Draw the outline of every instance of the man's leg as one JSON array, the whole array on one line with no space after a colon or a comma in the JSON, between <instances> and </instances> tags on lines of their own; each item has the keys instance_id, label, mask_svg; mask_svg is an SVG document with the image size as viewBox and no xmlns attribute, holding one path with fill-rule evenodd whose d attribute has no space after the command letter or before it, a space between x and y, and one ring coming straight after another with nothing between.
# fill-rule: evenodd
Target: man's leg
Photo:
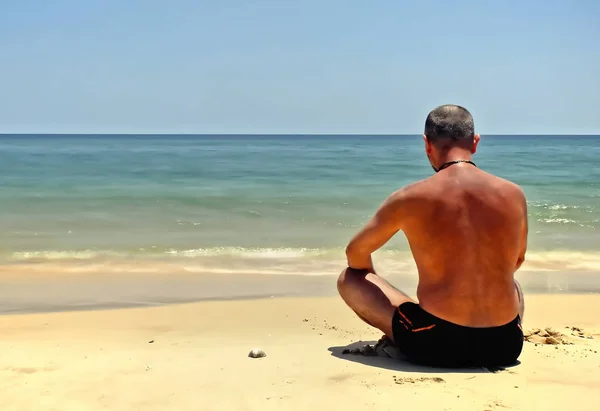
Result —
<instances>
[{"instance_id":1,"label":"man's leg","mask_svg":"<svg viewBox=\"0 0 600 411\"><path fill-rule=\"evenodd\" d=\"M414 302L410 297L395 288L382 278L377 275L364 271L347 268L339 275L337 286L339 292L342 298L351 309L364 321L368 324L380 330L394 342L392 326L392 321L394 313L398 306L405 302Z\"/></svg>"}]
</instances>

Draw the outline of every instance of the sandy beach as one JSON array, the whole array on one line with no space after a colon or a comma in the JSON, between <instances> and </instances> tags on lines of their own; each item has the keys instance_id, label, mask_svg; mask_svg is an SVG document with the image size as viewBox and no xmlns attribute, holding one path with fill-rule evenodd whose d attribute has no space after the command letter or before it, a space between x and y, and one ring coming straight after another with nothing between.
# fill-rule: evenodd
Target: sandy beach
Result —
<instances>
[{"instance_id":1,"label":"sandy beach","mask_svg":"<svg viewBox=\"0 0 600 411\"><path fill-rule=\"evenodd\" d=\"M381 336L352 316L341 300L334 297L295 297L203 302L143 308L8 315L0 316L0 408L4 411L81 410L307 410L311 409L378 410L416 409L447 410L562 410L566 409L597 410L600 403L600 317L600 295L550 294L546 295L528 295L524 329L542 329L526 343L518 365L504 370L443 370L420 367L389 358L342 354L344 349L375 342ZM248 352L258 347L268 354L263 358L248 358Z\"/></svg>"}]
</instances>

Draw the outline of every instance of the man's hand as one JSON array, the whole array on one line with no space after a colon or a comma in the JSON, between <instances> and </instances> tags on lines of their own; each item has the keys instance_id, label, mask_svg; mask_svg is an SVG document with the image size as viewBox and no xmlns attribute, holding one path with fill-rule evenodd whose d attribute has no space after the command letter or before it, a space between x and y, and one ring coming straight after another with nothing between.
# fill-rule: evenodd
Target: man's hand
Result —
<instances>
[{"instance_id":1,"label":"man's hand","mask_svg":"<svg viewBox=\"0 0 600 411\"><path fill-rule=\"evenodd\" d=\"M346 249L346 254L349 267L358 270L366 270L375 274L371 254L385 244L401 229L402 215L404 197L403 190L391 194L380 207L375 214L360 232L351 240Z\"/></svg>"}]
</instances>

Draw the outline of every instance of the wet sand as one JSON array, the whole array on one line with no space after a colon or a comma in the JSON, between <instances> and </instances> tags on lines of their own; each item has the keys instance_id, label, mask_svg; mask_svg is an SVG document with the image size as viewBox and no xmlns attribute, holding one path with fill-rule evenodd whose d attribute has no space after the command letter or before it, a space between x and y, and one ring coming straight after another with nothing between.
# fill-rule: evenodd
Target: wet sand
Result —
<instances>
[{"instance_id":1,"label":"wet sand","mask_svg":"<svg viewBox=\"0 0 600 411\"><path fill-rule=\"evenodd\" d=\"M0 314L144 307L213 300L250 299L291 296L336 296L336 275L267 275L256 272L245 274L221 274L174 272L143 273L106 273L101 268L83 273L69 274L66 270L57 275L58 266L52 272L45 272L42 265L34 271L28 267L20 272L5 266L0 271ZM518 272L517 278L527 293L543 294L550 293L600 293L600 276L594 272L573 272L563 273L555 271L539 272ZM416 289L416 275L387 275L386 279L409 294L414 294Z\"/></svg>"}]
</instances>

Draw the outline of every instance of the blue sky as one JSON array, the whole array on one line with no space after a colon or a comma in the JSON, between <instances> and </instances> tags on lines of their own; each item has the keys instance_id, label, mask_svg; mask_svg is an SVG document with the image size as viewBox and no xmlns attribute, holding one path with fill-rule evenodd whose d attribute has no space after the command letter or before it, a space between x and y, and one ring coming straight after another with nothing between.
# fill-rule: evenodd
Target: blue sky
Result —
<instances>
[{"instance_id":1,"label":"blue sky","mask_svg":"<svg viewBox=\"0 0 600 411\"><path fill-rule=\"evenodd\" d=\"M460 103L472 111L478 131L483 134L514 133L600 133L600 2L593 0L565 1L451 1L257 0L169 0L55 0L51 1L9 0L0 2L0 132L139 133L421 133L427 112L441 103Z\"/></svg>"}]
</instances>

